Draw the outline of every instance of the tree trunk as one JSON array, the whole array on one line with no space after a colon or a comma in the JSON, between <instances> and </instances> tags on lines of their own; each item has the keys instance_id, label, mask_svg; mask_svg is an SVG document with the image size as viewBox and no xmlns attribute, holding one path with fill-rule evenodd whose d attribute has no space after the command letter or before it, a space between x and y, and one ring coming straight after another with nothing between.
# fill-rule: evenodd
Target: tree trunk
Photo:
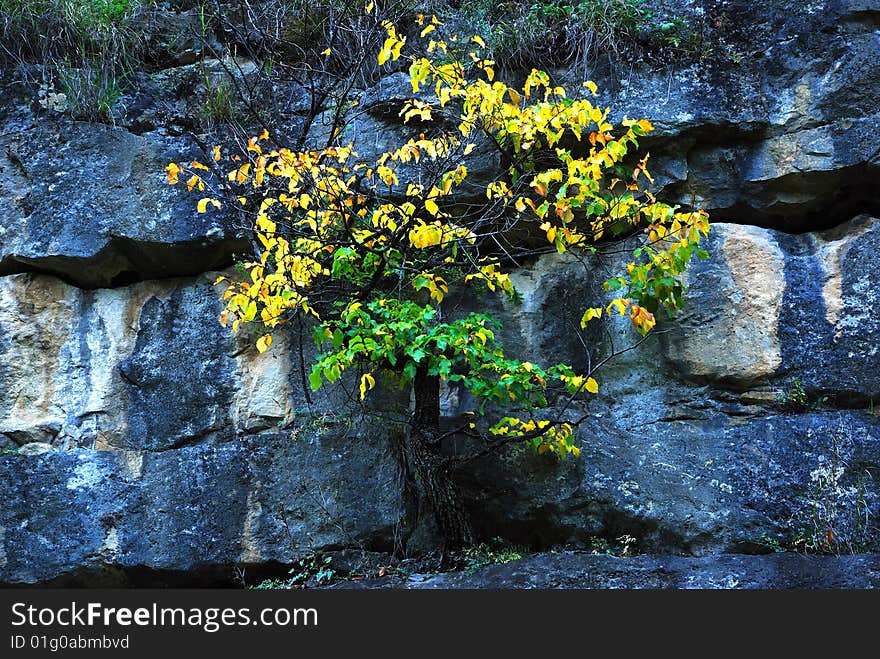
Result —
<instances>
[{"instance_id":1,"label":"tree trunk","mask_svg":"<svg viewBox=\"0 0 880 659\"><path fill-rule=\"evenodd\" d=\"M439 377L429 375L421 369L413 380L415 406L406 439L406 457L408 470L415 478L419 492L420 503L427 503L434 516L445 550L472 545L474 538L468 517L461 503L459 494L447 471L438 446L434 442L439 435Z\"/></svg>"}]
</instances>

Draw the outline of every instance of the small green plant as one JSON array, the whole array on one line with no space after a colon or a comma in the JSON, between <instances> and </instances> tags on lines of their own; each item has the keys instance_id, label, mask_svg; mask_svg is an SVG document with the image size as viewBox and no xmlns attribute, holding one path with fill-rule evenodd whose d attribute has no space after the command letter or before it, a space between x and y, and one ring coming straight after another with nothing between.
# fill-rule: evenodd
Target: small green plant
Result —
<instances>
[{"instance_id":1,"label":"small green plant","mask_svg":"<svg viewBox=\"0 0 880 659\"><path fill-rule=\"evenodd\" d=\"M489 565L507 563L522 559L527 552L525 548L509 544L501 538L495 537L490 544L485 543L457 552L453 558L453 564L469 576Z\"/></svg>"},{"instance_id":2,"label":"small green plant","mask_svg":"<svg viewBox=\"0 0 880 659\"><path fill-rule=\"evenodd\" d=\"M287 580L275 579L268 579L252 588L265 590L305 588L311 585L323 585L330 582L336 575L336 571L331 567L332 557L318 552L312 552L297 561L289 571L290 576Z\"/></svg>"},{"instance_id":3,"label":"small green plant","mask_svg":"<svg viewBox=\"0 0 880 659\"><path fill-rule=\"evenodd\" d=\"M66 111L80 119L104 121L112 118L111 110L121 96L128 76L146 52L149 39L145 26L135 20L140 13L153 6L152 0L0 0L0 68L13 64L26 65L37 64L37 68L26 66L18 67L25 82L33 86L38 104L49 111Z\"/></svg>"},{"instance_id":4,"label":"small green plant","mask_svg":"<svg viewBox=\"0 0 880 659\"><path fill-rule=\"evenodd\" d=\"M828 401L828 396L822 396L814 398L810 396L800 379L795 378L792 381L787 392L781 392L777 394L777 402L786 409L792 411L821 410Z\"/></svg>"},{"instance_id":5,"label":"small green plant","mask_svg":"<svg viewBox=\"0 0 880 659\"><path fill-rule=\"evenodd\" d=\"M111 119L113 107L121 98L123 94L121 82L115 71L99 62L88 62L81 68L60 67L58 73L58 85L66 101L66 109L75 117L102 121Z\"/></svg>"},{"instance_id":6,"label":"small green plant","mask_svg":"<svg viewBox=\"0 0 880 659\"><path fill-rule=\"evenodd\" d=\"M788 406L792 406L806 408L809 401L807 393L800 379L795 378L791 383L787 392L780 392L777 396L777 401L781 404Z\"/></svg>"},{"instance_id":7,"label":"small green plant","mask_svg":"<svg viewBox=\"0 0 880 659\"><path fill-rule=\"evenodd\" d=\"M235 115L235 91L232 84L224 80L216 81L212 81L210 76L205 75L205 92L204 103L201 112L203 119L216 121L232 119Z\"/></svg>"},{"instance_id":8,"label":"small green plant","mask_svg":"<svg viewBox=\"0 0 880 659\"><path fill-rule=\"evenodd\" d=\"M827 451L819 457L817 467L810 472L802 493L796 500L788 531L776 537L764 533L755 543L776 552L793 552L823 554L835 554L865 551L876 541L877 527L872 527L867 487L870 471L856 469L846 460L855 442L860 442L853 429L843 425L827 433L829 444Z\"/></svg>"},{"instance_id":9,"label":"small green plant","mask_svg":"<svg viewBox=\"0 0 880 659\"><path fill-rule=\"evenodd\" d=\"M782 536L776 537L770 535L765 532L755 541L755 544L768 550L772 553L799 552L804 553L808 553L809 541L807 530L800 528L791 530L786 534Z\"/></svg>"},{"instance_id":10,"label":"small green plant","mask_svg":"<svg viewBox=\"0 0 880 659\"><path fill-rule=\"evenodd\" d=\"M291 431L290 437L292 441L298 441L305 436L314 435L319 435L335 425L341 425L344 427L350 427L353 422L349 417L342 418L329 414L318 414L310 413L307 409L297 413L297 417L307 416L306 420L295 427Z\"/></svg>"},{"instance_id":11,"label":"small green plant","mask_svg":"<svg viewBox=\"0 0 880 659\"><path fill-rule=\"evenodd\" d=\"M599 555L609 555L619 557L625 557L634 555L636 553L634 549L638 539L631 535L625 534L611 541L605 538L596 536L590 539L590 547L591 553Z\"/></svg>"}]
</instances>

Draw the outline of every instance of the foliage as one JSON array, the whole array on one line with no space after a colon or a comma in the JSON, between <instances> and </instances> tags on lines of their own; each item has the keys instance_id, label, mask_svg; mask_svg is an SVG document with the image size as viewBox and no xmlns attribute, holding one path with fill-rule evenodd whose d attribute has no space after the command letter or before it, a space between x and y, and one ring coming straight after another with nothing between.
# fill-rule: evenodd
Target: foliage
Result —
<instances>
[{"instance_id":1,"label":"foliage","mask_svg":"<svg viewBox=\"0 0 880 659\"><path fill-rule=\"evenodd\" d=\"M267 579L253 588L266 590L304 588L310 585L323 585L330 582L337 573L331 566L333 557L316 552L312 552L297 561L289 571L290 576L287 580L275 579Z\"/></svg>"},{"instance_id":2,"label":"foliage","mask_svg":"<svg viewBox=\"0 0 880 659\"><path fill-rule=\"evenodd\" d=\"M541 365L508 354L498 337L499 323L488 313L461 313L451 301L468 291L520 300L509 271L524 260L548 252L573 253L589 273L611 254L631 250L630 263L604 282L606 296L582 310L581 329L601 323L603 317L625 318L641 336L649 334L661 311L671 316L683 304L682 274L693 256L709 257L699 244L709 231L708 214L659 202L649 190L648 156L639 154L639 140L654 129L648 120L624 120L618 129L609 120L611 110L594 104L596 85L589 80L570 92L536 68L517 86L498 79L485 41L478 34L464 39L435 17L417 16L416 27L402 31L370 1L363 9L362 28L376 37L373 66L408 70L412 92L398 112L412 137L369 159L343 140L357 69L343 79L316 67L318 84L336 83L326 144L293 148L272 139L268 130L248 140L244 154L205 147L207 162L169 163L166 180L199 193L198 213L225 208L252 228L253 259L242 264L247 275L221 275L225 305L219 321L237 333L244 327L259 327L256 349L270 350L275 332L288 323L311 324L318 351L307 378L312 391L345 380L364 400L382 378L410 391L414 404L402 451L406 478L433 512L442 538L452 546L473 544L474 537L450 473L455 465L517 442L560 459L580 453L573 430L588 417L566 411L576 399L598 394L597 370L618 352L595 359L585 340L585 369L562 363ZM440 432L440 383L468 393L474 402L463 426L450 433ZM442 455L442 439L457 432L482 440L475 449L453 457ZM471 176L472 152L493 152L500 163L487 180ZM319 54L325 62L333 58L332 46Z\"/></svg>"},{"instance_id":3,"label":"foliage","mask_svg":"<svg viewBox=\"0 0 880 659\"><path fill-rule=\"evenodd\" d=\"M493 57L511 70L529 70L532 66L552 64L586 65L604 54L620 57L637 52L641 54L654 53L665 61L678 57L702 56L704 49L702 26L695 17L683 18L644 0L534 0L529 3L510 1L498 3L487 0L477 0L451 7L449 11L463 23L484 35Z\"/></svg>"},{"instance_id":4,"label":"foliage","mask_svg":"<svg viewBox=\"0 0 880 659\"><path fill-rule=\"evenodd\" d=\"M123 85L136 60L136 54L143 49L148 35L135 26L135 19L153 3L145 0L0 0L0 63L38 64L43 66L37 86L48 90L40 98L40 104L48 109L67 111L79 118L105 120L109 118L111 108L121 95Z\"/></svg>"},{"instance_id":5,"label":"foliage","mask_svg":"<svg viewBox=\"0 0 880 659\"><path fill-rule=\"evenodd\" d=\"M490 565L508 563L522 559L529 552L524 548L509 544L497 536L491 543L482 543L476 546L464 549L456 553L454 561L459 569L469 576Z\"/></svg>"},{"instance_id":6,"label":"foliage","mask_svg":"<svg viewBox=\"0 0 880 659\"><path fill-rule=\"evenodd\" d=\"M468 64L444 59L458 35L441 36L439 20L420 17L421 44L412 54L403 55L407 40L390 21L382 24L387 35L377 57L380 65L408 58L413 95L400 112L405 121L424 126L426 132L366 163L350 144L297 152L269 145L268 131L248 141L248 159L213 148L211 166L216 170L225 159L232 167L225 178L240 210L251 213L259 254L245 265L249 278L220 277L226 306L220 321L237 332L242 325L255 322L266 332L255 342L261 353L271 347L273 330L291 319L312 318L320 354L310 370L313 390L356 371L362 400L373 387L380 372L393 373L401 386L432 376L466 388L482 404L476 412L485 413L488 403L516 405L526 417L506 416L488 427L490 442L530 441L539 453L576 454L570 423L534 418L547 404L547 390L554 383L573 396L599 391L593 373L577 374L566 363L545 367L507 357L494 335L498 324L484 313L447 320L441 308L452 285L514 296L508 249L498 249L499 236L522 255L524 249L510 241L513 228L522 225L544 238L560 254L570 249L594 253L603 239L640 230L642 238L625 273L605 282L614 296L609 303L585 309L581 325L616 311L644 335L654 327L659 309L671 313L682 305L681 275L692 255L707 256L697 245L710 228L705 211L684 212L656 200L640 181L648 179L647 157L626 164L640 137L654 129L647 120L627 120L617 134L608 119L610 111L594 105L584 94L597 92L589 80L573 97L546 73L535 69L518 89L496 80L492 61L480 56L486 44L474 35ZM486 135L507 161L501 176L484 187L485 204L476 210L457 211L456 195L469 179L466 158ZM209 166L196 161L187 166L171 163L166 170L171 185L183 180L191 191L217 187ZM199 213L230 202L206 195L197 204ZM415 180L404 179L406 168L416 166L422 174ZM419 100L433 90L435 103Z\"/></svg>"},{"instance_id":7,"label":"foliage","mask_svg":"<svg viewBox=\"0 0 880 659\"><path fill-rule=\"evenodd\" d=\"M808 393L800 379L794 378L791 383L788 391L777 394L777 402L786 409L791 411L820 410L827 401L827 395L813 399Z\"/></svg>"},{"instance_id":8,"label":"foliage","mask_svg":"<svg viewBox=\"0 0 880 659\"><path fill-rule=\"evenodd\" d=\"M113 107L122 95L122 84L120 78L114 71L99 63L88 62L78 68L59 68L57 76L57 84L65 100L65 109L77 117L100 119L110 118Z\"/></svg>"},{"instance_id":9,"label":"foliage","mask_svg":"<svg viewBox=\"0 0 880 659\"><path fill-rule=\"evenodd\" d=\"M819 441L827 442L827 451L819 457L817 466L809 472L809 478L798 497L786 533L776 537L764 533L756 543L775 552L792 552L825 554L858 553L869 547L878 530L876 526L872 527L870 509L866 494L868 479L872 477L868 469L861 469L846 458L855 445L862 443L863 439L855 436L856 429L843 424L820 435Z\"/></svg>"},{"instance_id":10,"label":"foliage","mask_svg":"<svg viewBox=\"0 0 880 659\"><path fill-rule=\"evenodd\" d=\"M601 537L592 537L590 543L591 553L601 555L607 555L619 557L626 557L634 555L636 552L632 550L638 540L632 535L626 534L611 540Z\"/></svg>"},{"instance_id":11,"label":"foliage","mask_svg":"<svg viewBox=\"0 0 880 659\"><path fill-rule=\"evenodd\" d=\"M225 80L213 81L210 76L205 75L205 94L204 103L201 113L202 117L207 120L226 120L230 119L235 115L234 96L234 91L232 83Z\"/></svg>"}]
</instances>

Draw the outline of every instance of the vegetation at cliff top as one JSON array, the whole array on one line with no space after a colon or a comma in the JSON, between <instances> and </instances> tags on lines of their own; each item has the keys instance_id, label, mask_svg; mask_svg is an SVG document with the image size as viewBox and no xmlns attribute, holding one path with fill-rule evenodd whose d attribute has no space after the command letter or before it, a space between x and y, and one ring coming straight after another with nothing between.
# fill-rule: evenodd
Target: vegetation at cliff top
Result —
<instances>
[{"instance_id":1,"label":"vegetation at cliff top","mask_svg":"<svg viewBox=\"0 0 880 659\"><path fill-rule=\"evenodd\" d=\"M354 19L359 3L352 0L285 0L222 2L207 0L0 0L0 64L18 65L23 76L41 90L41 105L47 109L68 111L75 117L103 121L112 119L114 106L134 83L135 71L162 69L178 44L201 41L200 58L220 59L230 54L245 55L261 63L266 71L282 72L298 63L313 63L313 55L331 46L334 56L327 64L340 73L351 67L361 68L352 58L362 51L361 20ZM706 51L703 24L696 16L683 16L662 0L535 0L531 3L442 0L391 0L380 4L384 15L401 25L409 25L419 13L435 13L462 33L481 33L485 39L485 54L505 70L525 74L533 67L566 66L584 72L605 55L620 61L636 56L667 62L683 58L700 58ZM222 98L205 111L207 116L230 120L235 112ZM453 56L466 56L466 52L456 52L457 43L448 44Z\"/></svg>"}]
</instances>

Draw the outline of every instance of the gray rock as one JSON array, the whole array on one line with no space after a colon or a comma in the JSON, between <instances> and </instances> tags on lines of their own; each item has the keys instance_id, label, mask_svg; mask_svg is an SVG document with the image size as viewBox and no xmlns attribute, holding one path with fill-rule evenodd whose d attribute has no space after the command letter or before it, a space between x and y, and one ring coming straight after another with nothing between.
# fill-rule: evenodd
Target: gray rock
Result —
<instances>
[{"instance_id":1,"label":"gray rock","mask_svg":"<svg viewBox=\"0 0 880 659\"><path fill-rule=\"evenodd\" d=\"M598 586L876 585L874 557L709 557L716 552L763 551L777 547L846 553L878 549L880 428L872 406L880 399L877 253L880 77L876 6L864 0L802 2L680 2L706 27L703 61L660 69L638 62L628 74L594 75L614 116L649 117L659 130L647 140L661 198L706 207L712 214L711 261L695 264L689 276L688 307L657 336L598 372L601 394L566 415L590 414L577 436L582 458L557 464L520 447L457 472L479 532L541 547L634 537L637 550L707 555L705 559L639 558L633 562L586 556ZM137 573L224 582L235 565L257 570L289 563L309 551L389 551L406 545L410 532L387 421L374 419L338 426L357 385L349 375L340 386L308 395L301 371L314 357L308 333L278 332L272 350L259 356L249 335L235 339L215 322L220 303L206 271L225 266L249 247L230 216L194 211L196 197L166 186L162 169L171 160L186 162L200 156L183 132L201 125L206 88L193 43L168 43L176 18L158 37L176 68L138 75L109 126L70 121L38 105L26 87L3 80L0 113L0 484L6 505L0 514L0 581L7 583L135 583ZM517 306L489 295L463 298L454 313L491 310L505 324L499 335L512 354L545 364L567 361L579 369L638 339L626 324L578 329L584 305L602 299L603 271L551 254L511 273L524 298ZM399 113L410 83L398 72L359 94L345 133L367 160L419 134L424 127L402 124ZM282 82L257 90L277 98L280 136L297 134L311 108L301 88ZM472 175L456 201L483 199L480 186L497 173L498 160L484 143L465 161ZM382 382L365 411L404 414L409 401ZM582 583L579 563L551 565L534 560L560 584ZM454 417L473 405L462 391L445 390L443 412ZM328 139L327 114L320 114L308 137L314 146ZM534 572L473 583L532 583ZM206 73L216 83L225 75L220 61L208 61ZM242 61L244 76L254 79L254 63ZM402 183L417 174L403 167ZM635 566L621 577L618 564Z\"/></svg>"},{"instance_id":2,"label":"gray rock","mask_svg":"<svg viewBox=\"0 0 880 659\"><path fill-rule=\"evenodd\" d=\"M128 433L126 439L129 447L141 447L153 450L170 448L204 439L211 433L229 436L234 429L228 414L233 399L237 362L230 355L233 349L231 333L222 329L216 321L222 307L219 296L205 286L188 286L175 288L167 298L149 297L139 311L137 335L132 353L117 365L128 399Z\"/></svg>"},{"instance_id":3,"label":"gray rock","mask_svg":"<svg viewBox=\"0 0 880 659\"><path fill-rule=\"evenodd\" d=\"M71 450L34 455L7 454L0 456L0 491L6 504L0 514L0 584L54 583L75 585L120 584L142 572L178 574L192 583L201 577L232 582L234 567L246 571L261 564L290 563L308 553L346 548L391 552L401 536L404 508L397 463L389 452L386 432L339 426L293 438L289 433L264 435L220 446L201 445L163 452Z\"/></svg>"},{"instance_id":4,"label":"gray rock","mask_svg":"<svg viewBox=\"0 0 880 659\"><path fill-rule=\"evenodd\" d=\"M123 285L143 279L192 275L232 263L235 253L247 253L248 243L239 237L231 218L218 213L196 214L195 209L196 196L166 185L163 170L167 163L184 157L188 161L196 156L192 143L185 140L165 140L135 136L124 129L80 122L41 120L32 124L5 125L0 138L0 275L29 271L49 272L81 287L91 288Z\"/></svg>"},{"instance_id":5,"label":"gray rock","mask_svg":"<svg viewBox=\"0 0 880 659\"><path fill-rule=\"evenodd\" d=\"M28 274L0 277L0 435L18 444L35 441L50 442L61 448L138 449L162 450L199 441L223 441L239 435L298 423L298 418L338 411L350 395L340 386L306 395L299 364L301 344L304 364L310 364L315 353L309 328L304 329L302 344L298 332L277 332L272 350L260 356L253 344L256 338L245 332L236 338L218 323L221 289L212 285L217 273L191 279L142 282L128 287L89 291L76 288L50 276ZM390 391L370 403L390 409L395 396ZM357 388L345 377L348 393Z\"/></svg>"},{"instance_id":6,"label":"gray rock","mask_svg":"<svg viewBox=\"0 0 880 659\"><path fill-rule=\"evenodd\" d=\"M819 233L796 235L733 225L716 224L709 240L710 261L695 262L688 274L689 288L686 308L662 339L667 357L685 377L701 382L712 382L741 389L771 384L786 392L796 378L815 401L826 395L843 404L864 404L880 395L878 340L880 323L874 313L880 282L874 268L864 266L880 246L880 220L861 215L835 229Z\"/></svg>"},{"instance_id":7,"label":"gray rock","mask_svg":"<svg viewBox=\"0 0 880 659\"><path fill-rule=\"evenodd\" d=\"M683 552L699 555L728 551L752 551L760 547L797 542L820 550L830 529L833 536L828 548L852 551L880 548L880 494L876 482L880 452L880 421L870 415L844 412L745 418L728 417L716 410L690 411L677 418L662 418L640 428L630 428L607 413L599 412L579 431L580 459L559 463L522 447L466 467L459 475L484 538L499 536L538 548L561 543L589 547L595 536L615 540L627 534L636 538L638 551Z\"/></svg>"},{"instance_id":8,"label":"gray rock","mask_svg":"<svg viewBox=\"0 0 880 659\"><path fill-rule=\"evenodd\" d=\"M698 13L692 13L684 1L676 15L686 16L692 28L702 30L700 61L692 64L678 63L661 69L644 63L606 74L600 70L591 74L603 90L600 101L611 108L615 123L625 116L649 118L658 130L645 140L663 197L708 209L716 219L796 231L828 228L858 213L877 208L878 137L878 41L875 14L856 2L802 2L793 10L789 1L776 0L758 5L742 0L703 2ZM572 71L567 78L579 78L580 72Z\"/></svg>"}]
</instances>

